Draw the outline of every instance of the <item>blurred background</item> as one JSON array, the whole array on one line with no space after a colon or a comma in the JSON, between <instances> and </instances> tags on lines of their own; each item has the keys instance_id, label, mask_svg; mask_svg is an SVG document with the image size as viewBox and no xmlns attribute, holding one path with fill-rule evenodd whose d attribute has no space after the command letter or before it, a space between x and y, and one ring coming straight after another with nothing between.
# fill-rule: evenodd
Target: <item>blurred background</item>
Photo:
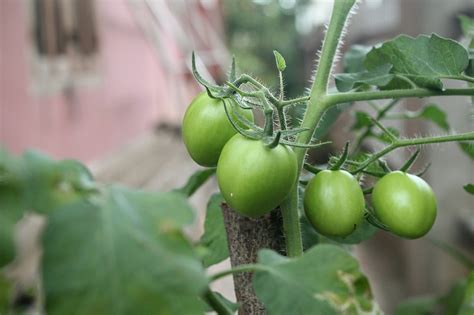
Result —
<instances>
[{"instance_id":1,"label":"blurred background","mask_svg":"<svg viewBox=\"0 0 474 315\"><path fill-rule=\"evenodd\" d=\"M191 51L197 52L199 70L206 79L223 82L233 54L236 58L238 68L257 77L271 86L278 85L272 50L277 49L286 59L285 81L288 96L302 95L307 88L332 6L331 0L0 0L0 144L16 154L33 147L57 158L75 158L87 163L99 180L106 183L113 182L154 190L168 190L182 184L197 167L187 155L179 134L181 119L191 99L202 89L192 77L190 63ZM465 275L467 270L427 240L405 241L380 232L375 238L356 247L355 251L370 279L377 298L387 314L392 314L396 304L408 296L445 293L457 279ZM460 40L461 33L457 16L463 14L474 17L473 0L366 0L360 2L358 11L348 28L342 53L354 44L371 45L402 33L411 35L435 33ZM474 162L453 143L424 148L419 168L429 161L433 164L425 177L434 188L439 201L439 217L429 237L443 240L472 255L474 248L474 201L461 187L474 180ZM472 130L474 125L468 97L454 97L447 99L430 99L447 111L450 125L458 132ZM349 129L353 119L350 113L343 113L327 136L334 142L331 147L316 154L314 159L324 161L331 154L339 152L345 141L353 136ZM202 230L203 212L210 192L216 191L215 182L210 182L192 199L198 213L197 224L189 229L189 234L197 240ZM443 131L423 121L411 120L397 124L404 135L436 134ZM26 243L25 252L32 257L17 272L27 280L33 271L38 252ZM410 109L420 108L426 101L409 100L398 106ZM216 284L232 298L231 282L225 281ZM407 151L390 157L395 164L408 155ZM28 224L25 230L34 231Z\"/></svg>"}]
</instances>

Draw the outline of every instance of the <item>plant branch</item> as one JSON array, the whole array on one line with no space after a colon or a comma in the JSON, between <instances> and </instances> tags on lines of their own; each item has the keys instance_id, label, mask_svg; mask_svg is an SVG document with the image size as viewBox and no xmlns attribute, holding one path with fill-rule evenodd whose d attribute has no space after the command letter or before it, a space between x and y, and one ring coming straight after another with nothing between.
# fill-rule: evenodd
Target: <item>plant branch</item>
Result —
<instances>
[{"instance_id":1,"label":"plant branch","mask_svg":"<svg viewBox=\"0 0 474 315\"><path fill-rule=\"evenodd\" d=\"M462 141L474 141L474 131L465 133L452 135L419 138L407 139L399 139L394 142L380 151L374 154L369 158L364 161L359 167L351 172L353 174L363 171L366 167L383 156L398 148L403 147L417 145L439 143L445 142Z\"/></svg>"},{"instance_id":2,"label":"plant branch","mask_svg":"<svg viewBox=\"0 0 474 315\"><path fill-rule=\"evenodd\" d=\"M326 98L327 103L331 106L336 104L359 101L377 100L386 99L396 99L414 97L444 96L474 96L474 88L451 89L439 90L433 90L421 88L416 89L408 89L375 91L359 92L355 92L335 93L327 95Z\"/></svg>"}]
</instances>

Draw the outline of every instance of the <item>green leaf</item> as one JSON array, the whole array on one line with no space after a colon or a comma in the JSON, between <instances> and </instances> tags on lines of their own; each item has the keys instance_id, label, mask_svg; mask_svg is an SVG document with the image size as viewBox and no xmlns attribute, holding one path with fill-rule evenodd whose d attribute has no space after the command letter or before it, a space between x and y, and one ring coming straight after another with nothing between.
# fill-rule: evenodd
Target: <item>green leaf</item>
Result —
<instances>
[{"instance_id":1,"label":"green leaf","mask_svg":"<svg viewBox=\"0 0 474 315\"><path fill-rule=\"evenodd\" d=\"M354 115L355 115L355 121L353 125L351 126L351 130L359 130L365 127L368 127L372 125L373 124L371 119L370 115L365 112L361 111L356 111Z\"/></svg>"},{"instance_id":2,"label":"green leaf","mask_svg":"<svg viewBox=\"0 0 474 315\"><path fill-rule=\"evenodd\" d=\"M366 67L370 72L383 65L388 64L392 65L391 73L404 76L408 78L420 87L435 89L442 89L443 85L440 79L445 76L456 76L461 74L468 66L468 54L465 48L455 41L443 38L433 33L431 36L421 35L415 38L406 35L402 35L392 40L386 42L381 46L377 48L373 48L367 55L365 62ZM399 83L392 87L399 88L406 84Z\"/></svg>"},{"instance_id":3,"label":"green leaf","mask_svg":"<svg viewBox=\"0 0 474 315\"><path fill-rule=\"evenodd\" d=\"M386 85L392 81L395 75L389 73L392 67L389 63L378 67L370 71L365 70L365 71L354 73L349 73L337 74L335 77L335 81L337 89L341 92L347 92L359 86L366 85L382 87Z\"/></svg>"},{"instance_id":4,"label":"green leaf","mask_svg":"<svg viewBox=\"0 0 474 315\"><path fill-rule=\"evenodd\" d=\"M51 315L74 314L79 315L102 314L106 315L135 314L202 314L205 306L198 296L206 290L207 279L201 264L194 251L177 227L186 222L184 212L190 212L189 206L184 204L182 194L166 193L158 194L154 201L149 193L135 192L120 188L112 188L91 200L73 204L50 215L43 237L42 281L44 286L46 312Z\"/></svg>"},{"instance_id":5,"label":"green leaf","mask_svg":"<svg viewBox=\"0 0 474 315\"><path fill-rule=\"evenodd\" d=\"M35 151L26 151L22 157L22 162L23 172L22 177L25 201L31 209L40 213L47 214L68 204L77 202L84 198L90 191L95 189L95 185L93 181L92 176L85 166L74 160L55 161L44 155Z\"/></svg>"},{"instance_id":6,"label":"green leaf","mask_svg":"<svg viewBox=\"0 0 474 315\"><path fill-rule=\"evenodd\" d=\"M0 314L8 314L9 307L10 303L10 298L12 286L11 282L7 280L3 273L0 273Z\"/></svg>"},{"instance_id":7,"label":"green leaf","mask_svg":"<svg viewBox=\"0 0 474 315\"><path fill-rule=\"evenodd\" d=\"M180 193L181 193L188 197L192 196L211 176L215 174L216 169L214 168L210 168L208 169L198 170L191 175L188 180L184 186L178 189L173 190Z\"/></svg>"},{"instance_id":8,"label":"green leaf","mask_svg":"<svg viewBox=\"0 0 474 315\"><path fill-rule=\"evenodd\" d=\"M324 138L328 133L330 128L337 119L341 113L353 105L350 103L342 103L331 107L323 113L322 117L319 121L312 138L314 140L320 140Z\"/></svg>"},{"instance_id":9,"label":"green leaf","mask_svg":"<svg viewBox=\"0 0 474 315\"><path fill-rule=\"evenodd\" d=\"M373 302L371 292L366 277L360 273L357 261L347 252L339 247L332 245L317 245L306 252L303 256L291 259L281 256L274 252L266 249L260 250L258 259L259 263L265 266L265 270L256 271L253 278L254 289L258 297L265 305L268 314L273 315L304 314L314 314L316 309L318 315L341 314L379 314L377 305Z\"/></svg>"},{"instance_id":10,"label":"green leaf","mask_svg":"<svg viewBox=\"0 0 474 315\"><path fill-rule=\"evenodd\" d=\"M447 119L447 115L445 111L441 110L437 105L433 104L429 104L420 110L419 111L405 112L400 115L400 118L408 119L423 118L432 122L445 131L449 131L450 127Z\"/></svg>"},{"instance_id":11,"label":"green leaf","mask_svg":"<svg viewBox=\"0 0 474 315\"><path fill-rule=\"evenodd\" d=\"M374 226L364 219L356 228L351 234L345 237L327 237L330 239L339 243L348 244L358 244L373 237L378 230L378 228Z\"/></svg>"},{"instance_id":12,"label":"green leaf","mask_svg":"<svg viewBox=\"0 0 474 315\"><path fill-rule=\"evenodd\" d=\"M213 293L218 301L225 306L234 313L237 312L240 306L238 303L233 302L229 300L220 293L215 291L213 291ZM215 312L215 310L211 307L209 306L206 310L206 312Z\"/></svg>"},{"instance_id":13,"label":"green leaf","mask_svg":"<svg viewBox=\"0 0 474 315\"><path fill-rule=\"evenodd\" d=\"M442 315L459 315L459 310L461 306L464 296L465 291L467 284L466 279L462 279L454 284L450 289L448 293L439 299L439 303L443 310Z\"/></svg>"},{"instance_id":14,"label":"green leaf","mask_svg":"<svg viewBox=\"0 0 474 315\"><path fill-rule=\"evenodd\" d=\"M205 267L207 267L220 262L229 257L227 238L221 206L221 205L224 200L221 194L217 193L212 195L208 203L207 208L204 226L204 233L200 240L200 245L204 247L203 263Z\"/></svg>"},{"instance_id":15,"label":"green leaf","mask_svg":"<svg viewBox=\"0 0 474 315\"><path fill-rule=\"evenodd\" d=\"M470 315L474 314L474 272L471 272L467 280L463 299L459 310L458 315Z\"/></svg>"},{"instance_id":16,"label":"green leaf","mask_svg":"<svg viewBox=\"0 0 474 315\"><path fill-rule=\"evenodd\" d=\"M396 309L395 315L432 315L436 308L438 302L436 298L432 297L415 297L417 298L412 298L405 301L399 304Z\"/></svg>"},{"instance_id":17,"label":"green leaf","mask_svg":"<svg viewBox=\"0 0 474 315\"><path fill-rule=\"evenodd\" d=\"M385 143L392 143L393 141L387 133L383 132L376 134L372 134L372 136ZM400 134L400 133L397 128L391 127L386 127L387 130L393 135L398 138Z\"/></svg>"},{"instance_id":18,"label":"green leaf","mask_svg":"<svg viewBox=\"0 0 474 315\"><path fill-rule=\"evenodd\" d=\"M464 190L469 193L474 195L474 184L468 184L464 186L463 185Z\"/></svg>"},{"instance_id":19,"label":"green leaf","mask_svg":"<svg viewBox=\"0 0 474 315\"><path fill-rule=\"evenodd\" d=\"M459 142L459 145L461 149L464 153L470 157L470 159L474 160L474 142Z\"/></svg>"},{"instance_id":20,"label":"green leaf","mask_svg":"<svg viewBox=\"0 0 474 315\"><path fill-rule=\"evenodd\" d=\"M348 73L352 73L361 72L366 70L364 63L367 54L372 48L368 46L358 45L353 45L345 54L343 60L343 66L344 72Z\"/></svg>"},{"instance_id":21,"label":"green leaf","mask_svg":"<svg viewBox=\"0 0 474 315\"><path fill-rule=\"evenodd\" d=\"M284 58L278 51L274 50L273 52L275 57L275 61L278 69L281 73L282 72L286 69L286 63Z\"/></svg>"},{"instance_id":22,"label":"green leaf","mask_svg":"<svg viewBox=\"0 0 474 315\"><path fill-rule=\"evenodd\" d=\"M461 26L462 31L465 37L472 39L474 38L474 19L464 15L460 15L459 18Z\"/></svg>"}]
</instances>

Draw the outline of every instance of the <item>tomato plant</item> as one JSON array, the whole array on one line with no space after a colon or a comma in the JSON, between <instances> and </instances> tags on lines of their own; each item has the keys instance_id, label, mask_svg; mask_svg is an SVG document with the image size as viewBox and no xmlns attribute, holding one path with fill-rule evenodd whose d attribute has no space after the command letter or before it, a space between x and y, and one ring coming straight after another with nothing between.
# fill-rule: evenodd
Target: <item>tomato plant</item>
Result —
<instances>
[{"instance_id":1,"label":"tomato plant","mask_svg":"<svg viewBox=\"0 0 474 315\"><path fill-rule=\"evenodd\" d=\"M183 140L190 155L197 164L209 167L216 166L222 149L228 140L237 133L232 126L227 117L221 100L210 98L206 92L202 92L193 99L184 116L182 127ZM253 120L252 112L248 110L239 109L240 114L249 120Z\"/></svg>"},{"instance_id":2,"label":"tomato plant","mask_svg":"<svg viewBox=\"0 0 474 315\"><path fill-rule=\"evenodd\" d=\"M437 209L436 202L436 198L430 186L420 177L402 172L396 171L388 174L378 181L374 187L372 194L372 202L377 218L390 229L393 233L402 237L411 238L418 238L428 233L435 221Z\"/></svg>"},{"instance_id":3,"label":"tomato plant","mask_svg":"<svg viewBox=\"0 0 474 315\"><path fill-rule=\"evenodd\" d=\"M363 273L349 246L371 238L379 230L387 230L404 238L419 238L429 231L436 217L436 199L429 185L421 178L426 170L411 170L424 145L454 142L472 159L473 130L461 133L452 131L442 107L432 103L418 111L391 111L405 98L468 96L474 101L474 20L462 18L467 45L435 35L412 37L402 35L373 47L352 46L343 60L344 72L332 75L345 26L356 0L335 0L332 13L310 88L307 93L295 98L285 98L284 73L287 67L284 57L274 50L279 86L270 88L247 73L238 74L233 60L228 78L221 86L204 80L197 70L194 53L191 60L194 77L206 89L191 102L183 121L183 140L192 159L204 167L192 175L183 187L164 192L147 192L97 183L84 165L74 161L56 161L32 151L17 157L0 148L0 286L0 313L20 313L14 302L16 286L5 271L18 256L15 244L15 228L26 214L33 213L44 216L46 224L40 240L42 254L38 277L42 280L32 289L38 314L177 314L196 315L214 311L220 315L239 313L280 315L305 314L383 314L372 294L368 278ZM414 307L424 313L474 314L473 297L474 278L472 274L445 295L406 301L397 310L397 315L413 314ZM351 130L355 133L341 152L319 165L312 165L306 158L309 149L329 144L322 139L341 112L352 109L355 102L368 102L371 110L356 110ZM188 200L216 172L220 191L212 195L208 203L202 238L198 241L190 240L184 231L194 220L194 212ZM398 129L385 126L385 120L423 118L437 125L445 134L433 136L401 137ZM237 304L212 290L212 282L233 274ZM386 162L385 156L404 147L417 148L401 165ZM439 241L440 246L470 270L474 270L473 259ZM231 257L232 268L217 272L205 269ZM290 119L289 109L299 107L304 113L302 119ZM449 88L444 86L446 79L462 82L468 87ZM375 152L364 147L368 138L383 147ZM253 120L253 112L259 112L265 120L260 124ZM463 183L466 193L474 194L473 184ZM364 195L371 195L372 205L366 204Z\"/></svg>"},{"instance_id":4,"label":"tomato plant","mask_svg":"<svg viewBox=\"0 0 474 315\"><path fill-rule=\"evenodd\" d=\"M345 236L350 235L361 222L363 218L365 206L365 202L363 193L358 182L351 174L343 170L330 171L332 170L325 170L320 172L310 180L305 190L304 203L305 212L309 220L317 231L325 235L332 236Z\"/></svg>"},{"instance_id":5,"label":"tomato plant","mask_svg":"<svg viewBox=\"0 0 474 315\"><path fill-rule=\"evenodd\" d=\"M276 208L288 195L297 176L297 166L296 157L292 149L284 145L280 144L274 148L270 148L261 141L246 138L239 134L229 140L222 151L217 168L217 177L220 190L227 203L235 210L244 215L252 217L258 217Z\"/></svg>"}]
</instances>

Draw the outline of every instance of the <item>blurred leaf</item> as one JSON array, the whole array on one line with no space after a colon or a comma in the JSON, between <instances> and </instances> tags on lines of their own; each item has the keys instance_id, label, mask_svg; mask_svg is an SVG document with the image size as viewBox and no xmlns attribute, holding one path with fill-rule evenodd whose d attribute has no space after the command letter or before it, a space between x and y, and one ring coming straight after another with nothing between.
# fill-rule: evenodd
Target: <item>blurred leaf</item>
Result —
<instances>
[{"instance_id":1,"label":"blurred leaf","mask_svg":"<svg viewBox=\"0 0 474 315\"><path fill-rule=\"evenodd\" d=\"M71 160L55 161L44 155L35 151L26 151L22 157L24 198L26 202L31 209L40 213L47 214L61 207L81 200L90 190L96 188L90 173L85 166L76 161Z\"/></svg>"},{"instance_id":2,"label":"blurred leaf","mask_svg":"<svg viewBox=\"0 0 474 315\"><path fill-rule=\"evenodd\" d=\"M465 37L473 39L474 37L474 19L464 15L460 15L459 18L463 34Z\"/></svg>"},{"instance_id":3,"label":"blurred leaf","mask_svg":"<svg viewBox=\"0 0 474 315\"><path fill-rule=\"evenodd\" d=\"M363 219L362 221L351 234L345 237L327 237L337 242L345 244L358 244L373 237L379 229L368 222L367 220Z\"/></svg>"},{"instance_id":4,"label":"blurred leaf","mask_svg":"<svg viewBox=\"0 0 474 315\"><path fill-rule=\"evenodd\" d=\"M468 184L464 186L463 185L464 190L469 193L474 195L474 184Z\"/></svg>"},{"instance_id":5,"label":"blurred leaf","mask_svg":"<svg viewBox=\"0 0 474 315\"><path fill-rule=\"evenodd\" d=\"M443 315L459 315L459 310L462 303L466 287L467 282L464 278L463 280L456 282L451 288L447 294L443 296L439 299L439 303L443 309Z\"/></svg>"},{"instance_id":6,"label":"blurred leaf","mask_svg":"<svg viewBox=\"0 0 474 315\"><path fill-rule=\"evenodd\" d=\"M402 302L396 307L395 315L432 315L436 308L438 302L436 298L432 297L415 297L417 298L412 298Z\"/></svg>"},{"instance_id":7,"label":"blurred leaf","mask_svg":"<svg viewBox=\"0 0 474 315\"><path fill-rule=\"evenodd\" d=\"M474 269L474 261L465 254L459 249L452 245L439 239L429 238L430 242L434 245L439 249L440 249L465 267L469 269Z\"/></svg>"},{"instance_id":8,"label":"blurred leaf","mask_svg":"<svg viewBox=\"0 0 474 315\"><path fill-rule=\"evenodd\" d=\"M329 109L325 111L317 126L313 135L313 139L317 140L321 140L322 138L326 136L330 128L337 119L342 112L352 106L352 103L344 103L334 106L330 107Z\"/></svg>"},{"instance_id":9,"label":"blurred leaf","mask_svg":"<svg viewBox=\"0 0 474 315\"><path fill-rule=\"evenodd\" d=\"M468 277L462 302L460 306L460 308L458 312L458 315L470 315L474 314L474 271L470 273L469 277Z\"/></svg>"},{"instance_id":10,"label":"blurred leaf","mask_svg":"<svg viewBox=\"0 0 474 315\"><path fill-rule=\"evenodd\" d=\"M225 260L229 256L227 238L221 206L221 205L224 200L221 194L217 193L212 195L208 203L207 208L204 226L204 233L200 240L200 244L205 248L204 252L203 263L205 267L207 267Z\"/></svg>"},{"instance_id":11,"label":"blurred leaf","mask_svg":"<svg viewBox=\"0 0 474 315\"><path fill-rule=\"evenodd\" d=\"M343 64L344 72L349 73L353 73L365 71L366 69L364 65L364 61L368 52L370 53L371 47L367 46L357 45L353 45L345 54L343 60Z\"/></svg>"},{"instance_id":12,"label":"blurred leaf","mask_svg":"<svg viewBox=\"0 0 474 315\"><path fill-rule=\"evenodd\" d=\"M442 89L443 85L440 79L444 76L454 76L459 75L465 70L468 65L468 55L466 49L454 40L442 38L435 34L430 35L432 36L421 35L415 38L406 35L402 35L392 40L385 42L381 47L373 48L367 55L365 61L365 65L368 70L372 71L383 65L388 64L393 66L390 73L407 77L420 87L435 89ZM398 84L395 88L400 88L402 84Z\"/></svg>"},{"instance_id":13,"label":"blurred leaf","mask_svg":"<svg viewBox=\"0 0 474 315\"><path fill-rule=\"evenodd\" d=\"M186 183L183 187L173 190L182 193L188 197L192 196L209 178L215 174L216 169L214 168L210 168L206 169L198 170L191 175Z\"/></svg>"},{"instance_id":14,"label":"blurred leaf","mask_svg":"<svg viewBox=\"0 0 474 315\"><path fill-rule=\"evenodd\" d=\"M253 283L256 294L264 304L269 315L313 314L316 309L318 315L355 314L374 311L370 314L382 314L373 300L367 279L359 270L357 261L347 252L339 247L332 245L317 245L306 252L303 256L291 259L280 255L270 250L264 249L259 252L258 262L266 267L264 271L260 270L254 273Z\"/></svg>"},{"instance_id":15,"label":"blurred leaf","mask_svg":"<svg viewBox=\"0 0 474 315\"><path fill-rule=\"evenodd\" d=\"M389 83L393 79L394 75L389 73L392 66L388 64L382 65L374 69L370 72L366 70L361 72L337 74L335 77L336 87L341 92L347 92L353 89L362 85L366 85L383 87Z\"/></svg>"},{"instance_id":16,"label":"blurred leaf","mask_svg":"<svg viewBox=\"0 0 474 315\"><path fill-rule=\"evenodd\" d=\"M403 119L408 119L423 118L432 122L445 131L449 131L450 127L447 119L447 115L445 111L441 110L438 106L434 104L430 104L418 111L411 111L404 112L399 115L394 116Z\"/></svg>"},{"instance_id":17,"label":"blurred leaf","mask_svg":"<svg viewBox=\"0 0 474 315\"><path fill-rule=\"evenodd\" d=\"M70 205L50 215L43 237L42 281L44 285L46 313L53 315L74 314L79 315L106 314L203 314L204 303L197 298L206 289L207 279L201 264L188 242L176 227L184 223L183 217L191 217L182 213L191 211L182 203L183 196L175 193L164 193L155 199L163 202L151 202L152 197L146 193L134 192L119 188L112 188L90 201L84 201Z\"/></svg>"},{"instance_id":18,"label":"blurred leaf","mask_svg":"<svg viewBox=\"0 0 474 315\"><path fill-rule=\"evenodd\" d=\"M375 134L375 133L371 135L373 136L379 140L385 143L391 143L393 142L391 138L384 132L380 132L382 133ZM396 137L399 137L400 133L397 128L391 127L386 127L387 130Z\"/></svg>"},{"instance_id":19,"label":"blurred leaf","mask_svg":"<svg viewBox=\"0 0 474 315\"><path fill-rule=\"evenodd\" d=\"M233 302L229 300L220 293L215 291L213 291L213 293L217 299L218 301L219 299L220 303L224 305L230 310L234 313L238 311L239 307L240 307L238 303ZM206 310L206 312L215 312L213 308L209 306Z\"/></svg>"},{"instance_id":20,"label":"blurred leaf","mask_svg":"<svg viewBox=\"0 0 474 315\"><path fill-rule=\"evenodd\" d=\"M9 307L10 303L11 286L11 282L6 279L3 273L0 273L0 314L8 314Z\"/></svg>"},{"instance_id":21,"label":"blurred leaf","mask_svg":"<svg viewBox=\"0 0 474 315\"><path fill-rule=\"evenodd\" d=\"M355 115L355 121L353 125L351 126L351 130L357 130L362 129L362 128L371 126L373 124L371 119L370 115L365 112L361 111L356 111L354 115Z\"/></svg>"},{"instance_id":22,"label":"blurred leaf","mask_svg":"<svg viewBox=\"0 0 474 315\"><path fill-rule=\"evenodd\" d=\"M300 222L302 237L304 251L305 251L318 244L320 240L320 236L315 230L307 218L305 214L302 214L300 218Z\"/></svg>"},{"instance_id":23,"label":"blurred leaf","mask_svg":"<svg viewBox=\"0 0 474 315\"><path fill-rule=\"evenodd\" d=\"M473 160L474 160L474 142L459 142L459 145L462 151L466 154Z\"/></svg>"},{"instance_id":24,"label":"blurred leaf","mask_svg":"<svg viewBox=\"0 0 474 315\"><path fill-rule=\"evenodd\" d=\"M284 58L278 51L274 50L273 51L275 57L275 61L277 66L277 69L281 72L283 72L286 68L286 63Z\"/></svg>"}]
</instances>

